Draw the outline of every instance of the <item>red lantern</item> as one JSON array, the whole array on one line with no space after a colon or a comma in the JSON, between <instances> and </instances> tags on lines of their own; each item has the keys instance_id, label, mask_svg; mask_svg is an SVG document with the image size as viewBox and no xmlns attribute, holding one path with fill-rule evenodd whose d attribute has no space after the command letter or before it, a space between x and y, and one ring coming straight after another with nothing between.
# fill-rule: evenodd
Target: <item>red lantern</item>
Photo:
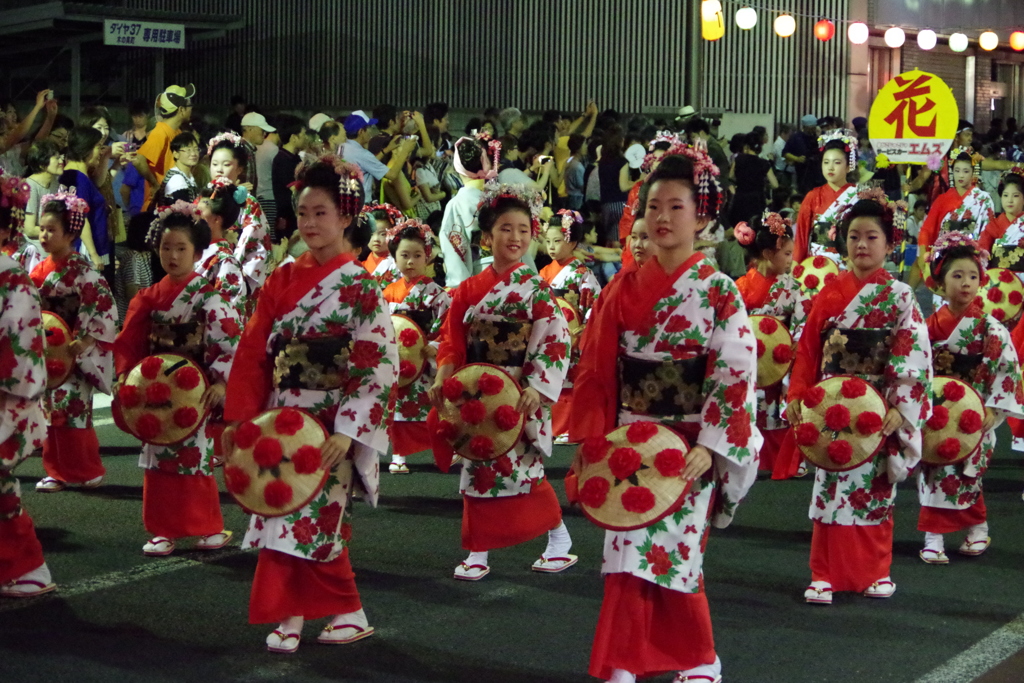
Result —
<instances>
[{"instance_id":1,"label":"red lantern","mask_svg":"<svg viewBox=\"0 0 1024 683\"><path fill-rule=\"evenodd\" d=\"M814 29L814 34L817 39L823 42L827 42L833 38L835 34L835 28L834 23L826 19L822 19L815 24Z\"/></svg>"},{"instance_id":2,"label":"red lantern","mask_svg":"<svg viewBox=\"0 0 1024 683\"><path fill-rule=\"evenodd\" d=\"M1016 51L1024 51L1024 32L1020 31L1016 31L1010 35L1009 42L1011 48Z\"/></svg>"}]
</instances>

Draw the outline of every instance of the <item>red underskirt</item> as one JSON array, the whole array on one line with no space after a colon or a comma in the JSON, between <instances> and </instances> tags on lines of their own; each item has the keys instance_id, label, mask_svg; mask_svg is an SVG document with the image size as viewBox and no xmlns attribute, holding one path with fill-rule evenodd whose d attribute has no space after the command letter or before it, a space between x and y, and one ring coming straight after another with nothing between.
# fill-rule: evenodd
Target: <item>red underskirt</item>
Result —
<instances>
[{"instance_id":1,"label":"red underskirt","mask_svg":"<svg viewBox=\"0 0 1024 683\"><path fill-rule=\"evenodd\" d=\"M249 622L253 624L278 623L290 617L301 616L308 620L355 612L362 608L347 548L332 562L319 562L264 548L260 550L250 598Z\"/></svg>"},{"instance_id":2,"label":"red underskirt","mask_svg":"<svg viewBox=\"0 0 1024 683\"><path fill-rule=\"evenodd\" d=\"M986 521L987 511L982 493L975 504L964 510L958 510L924 506L920 508L918 527L919 531L935 533L951 533L963 530L980 524Z\"/></svg>"},{"instance_id":3,"label":"red underskirt","mask_svg":"<svg viewBox=\"0 0 1024 683\"><path fill-rule=\"evenodd\" d=\"M426 422L419 422L397 421L392 424L390 431L393 453L400 456L405 456L431 450L432 444L429 431Z\"/></svg>"},{"instance_id":4,"label":"red underskirt","mask_svg":"<svg viewBox=\"0 0 1024 683\"><path fill-rule=\"evenodd\" d=\"M61 426L49 426L46 438L43 445L43 463L47 476L66 483L83 483L104 475L105 471L99 452L99 444L94 428L77 429Z\"/></svg>"},{"instance_id":5,"label":"red underskirt","mask_svg":"<svg viewBox=\"0 0 1024 683\"><path fill-rule=\"evenodd\" d=\"M464 511L462 527L462 547L472 552L480 552L517 545L535 538L559 526L562 520L561 508L552 485L545 479L542 483L534 485L530 493L521 495L492 498L479 498L464 495Z\"/></svg>"},{"instance_id":6,"label":"red underskirt","mask_svg":"<svg viewBox=\"0 0 1024 683\"><path fill-rule=\"evenodd\" d=\"M37 538L32 520L23 508L21 514L14 518L0 521L0 584L12 581L41 566L44 562L41 545Z\"/></svg>"},{"instance_id":7,"label":"red underskirt","mask_svg":"<svg viewBox=\"0 0 1024 683\"><path fill-rule=\"evenodd\" d=\"M572 389L567 389L562 391L557 402L552 405L552 435L557 436L568 433L572 402Z\"/></svg>"},{"instance_id":8,"label":"red underskirt","mask_svg":"<svg viewBox=\"0 0 1024 683\"><path fill-rule=\"evenodd\" d=\"M781 480L795 477L803 458L802 452L798 448L791 428L787 428L774 458L772 479Z\"/></svg>"},{"instance_id":9,"label":"red underskirt","mask_svg":"<svg viewBox=\"0 0 1024 683\"><path fill-rule=\"evenodd\" d=\"M893 541L893 518L880 524L868 526L825 524L814 520L810 560L812 581L825 581L830 583L834 592L845 591L861 592L877 581L890 575Z\"/></svg>"},{"instance_id":10,"label":"red underskirt","mask_svg":"<svg viewBox=\"0 0 1024 683\"><path fill-rule=\"evenodd\" d=\"M783 428L772 430L761 430L764 440L762 447L759 453L759 464L758 469L761 471L774 471L775 463L786 434L790 428Z\"/></svg>"},{"instance_id":11,"label":"red underskirt","mask_svg":"<svg viewBox=\"0 0 1024 683\"><path fill-rule=\"evenodd\" d=\"M214 477L205 475L180 475L145 468L143 490L143 520L146 530L155 536L164 536L171 539L216 534L225 529L221 512L217 482Z\"/></svg>"}]
</instances>

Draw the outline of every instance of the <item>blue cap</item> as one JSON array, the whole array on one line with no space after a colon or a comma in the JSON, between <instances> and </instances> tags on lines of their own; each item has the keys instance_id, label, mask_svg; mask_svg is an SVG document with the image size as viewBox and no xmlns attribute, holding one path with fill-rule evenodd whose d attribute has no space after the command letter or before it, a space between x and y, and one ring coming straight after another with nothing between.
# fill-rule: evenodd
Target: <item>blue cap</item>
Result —
<instances>
[{"instance_id":1,"label":"blue cap","mask_svg":"<svg viewBox=\"0 0 1024 683\"><path fill-rule=\"evenodd\" d=\"M371 117L361 110L356 110L349 115L344 121L344 126L346 133L350 136L354 135L364 128L378 124L378 120Z\"/></svg>"}]
</instances>

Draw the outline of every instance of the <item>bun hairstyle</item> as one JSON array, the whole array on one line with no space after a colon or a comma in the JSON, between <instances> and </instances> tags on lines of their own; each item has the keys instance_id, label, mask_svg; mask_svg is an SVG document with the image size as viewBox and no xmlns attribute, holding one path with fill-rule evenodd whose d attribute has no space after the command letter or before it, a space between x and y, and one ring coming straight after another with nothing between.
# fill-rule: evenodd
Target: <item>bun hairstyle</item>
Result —
<instances>
[{"instance_id":1,"label":"bun hairstyle","mask_svg":"<svg viewBox=\"0 0 1024 683\"><path fill-rule=\"evenodd\" d=\"M243 202L237 201L236 197L238 193L239 187L232 184L223 184L216 186L209 186L202 191L201 196L207 199L210 210L213 214L219 216L223 221L224 230L233 228L237 224Z\"/></svg>"},{"instance_id":2,"label":"bun hairstyle","mask_svg":"<svg viewBox=\"0 0 1024 683\"><path fill-rule=\"evenodd\" d=\"M962 151L955 156L952 160L953 165L957 162L964 161L970 164L973 170L974 161L971 155L966 152Z\"/></svg>"},{"instance_id":3,"label":"bun hairstyle","mask_svg":"<svg viewBox=\"0 0 1024 683\"><path fill-rule=\"evenodd\" d=\"M831 140L825 144L822 150L823 153L832 150L836 150L842 152L844 156L848 154L848 145L840 140Z\"/></svg>"},{"instance_id":4,"label":"bun hairstyle","mask_svg":"<svg viewBox=\"0 0 1024 683\"><path fill-rule=\"evenodd\" d=\"M354 249L361 249L368 246L372 234L368 220L359 214L363 204L363 188L359 171L336 155L326 154L310 163L302 162L296 170L296 196L300 195L305 189L314 188L322 190L327 193L341 214L353 217L352 223L344 231L345 238Z\"/></svg>"},{"instance_id":5,"label":"bun hairstyle","mask_svg":"<svg viewBox=\"0 0 1024 683\"><path fill-rule=\"evenodd\" d=\"M585 224L582 217L578 212L562 209L548 221L547 229L558 229L562 234L564 241L579 244L583 242L585 232L584 228Z\"/></svg>"},{"instance_id":6,"label":"bun hairstyle","mask_svg":"<svg viewBox=\"0 0 1024 683\"><path fill-rule=\"evenodd\" d=\"M422 245L428 262L430 261L433 247L433 233L429 231L429 237L425 234L423 229L418 226L401 227L388 241L388 249L392 257L395 258L399 247L403 240L408 240L416 242Z\"/></svg>"},{"instance_id":7,"label":"bun hairstyle","mask_svg":"<svg viewBox=\"0 0 1024 683\"><path fill-rule=\"evenodd\" d=\"M1002 195L1008 185L1014 185L1024 194L1024 177L1017 173L1008 173L1002 177L1001 181L998 188L998 194Z\"/></svg>"},{"instance_id":8,"label":"bun hairstyle","mask_svg":"<svg viewBox=\"0 0 1024 683\"><path fill-rule=\"evenodd\" d=\"M530 206L526 201L514 196L499 196L494 202L486 204L480 209L478 216L478 223L482 232L487 233L491 232L499 217L508 212L513 211L519 211L523 213L532 220L532 215Z\"/></svg>"},{"instance_id":9,"label":"bun hairstyle","mask_svg":"<svg viewBox=\"0 0 1024 683\"><path fill-rule=\"evenodd\" d=\"M879 203L871 199L861 199L846 213L840 225L840 235L842 242L846 241L850 225L856 218L870 218L875 220L883 230L888 244L892 245L896 243L894 223L894 213L891 208L883 206Z\"/></svg>"},{"instance_id":10,"label":"bun hairstyle","mask_svg":"<svg viewBox=\"0 0 1024 683\"><path fill-rule=\"evenodd\" d=\"M786 241L793 239L793 230L789 221L776 213L766 211L763 215L753 218L748 224L742 223L737 225L734 231L737 236L737 240L744 248L749 260L761 260L764 250L775 251L782 247ZM740 233L744 233L748 237L745 239L740 237ZM742 225L747 225L747 232L741 229Z\"/></svg>"},{"instance_id":11,"label":"bun hairstyle","mask_svg":"<svg viewBox=\"0 0 1024 683\"><path fill-rule=\"evenodd\" d=\"M457 142L455 152L459 157L465 170L475 173L483 172L483 166L480 156L484 153L484 149L476 139L467 137L461 139Z\"/></svg>"},{"instance_id":12,"label":"bun hairstyle","mask_svg":"<svg viewBox=\"0 0 1024 683\"><path fill-rule=\"evenodd\" d=\"M971 246L965 245L951 247L942 254L936 279L937 285L942 285L954 262L961 259L968 259L974 261L979 269L979 277L983 277L985 273L979 260L978 250Z\"/></svg>"},{"instance_id":13,"label":"bun hairstyle","mask_svg":"<svg viewBox=\"0 0 1024 683\"><path fill-rule=\"evenodd\" d=\"M211 239L211 231L207 223L202 219L177 211L159 215L151 225L147 239L149 246L155 250L159 250L161 240L165 232L172 230L179 230L187 233L190 241L194 247L197 254L201 253L209 246Z\"/></svg>"},{"instance_id":14,"label":"bun hairstyle","mask_svg":"<svg viewBox=\"0 0 1024 683\"><path fill-rule=\"evenodd\" d=\"M647 178L641 190L645 205L651 188L659 181L675 181L683 183L693 191L695 200L698 205L698 215L713 220L717 218L722 199L721 188L716 179L705 183L703 188L699 188L695 180L696 165L689 157L678 154L666 154L661 160L658 166ZM701 197L702 191L705 196Z\"/></svg>"},{"instance_id":15,"label":"bun hairstyle","mask_svg":"<svg viewBox=\"0 0 1024 683\"><path fill-rule=\"evenodd\" d=\"M209 154L211 158L215 152L222 149L226 149L231 151L239 167L243 169L247 169L250 161L248 151L244 144L237 144L230 139L221 139L212 145L210 145Z\"/></svg>"}]
</instances>

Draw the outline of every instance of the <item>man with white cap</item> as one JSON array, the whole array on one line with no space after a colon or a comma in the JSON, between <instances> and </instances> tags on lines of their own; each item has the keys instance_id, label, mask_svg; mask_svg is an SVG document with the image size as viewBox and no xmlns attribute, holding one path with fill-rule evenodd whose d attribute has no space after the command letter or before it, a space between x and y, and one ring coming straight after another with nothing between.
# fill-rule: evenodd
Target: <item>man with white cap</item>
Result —
<instances>
[{"instance_id":1,"label":"man with white cap","mask_svg":"<svg viewBox=\"0 0 1024 683\"><path fill-rule=\"evenodd\" d=\"M170 142L179 134L181 125L191 117L195 86L191 84L185 86L172 85L159 95L156 103L161 116L132 163L146 181L143 207L147 207L155 189L159 188L167 172L176 163L170 149Z\"/></svg>"},{"instance_id":2,"label":"man with white cap","mask_svg":"<svg viewBox=\"0 0 1024 683\"><path fill-rule=\"evenodd\" d=\"M319 134L321 128L326 122L334 120L329 115L322 113L316 113L309 120L309 128L314 133Z\"/></svg>"},{"instance_id":3,"label":"man with white cap","mask_svg":"<svg viewBox=\"0 0 1024 683\"><path fill-rule=\"evenodd\" d=\"M276 225L276 204L274 200L272 181L272 163L279 150L278 143L277 129L268 122L264 115L256 112L249 112L241 118L242 138L252 147L250 151L255 156L255 179L250 172L248 179L254 186L254 191L266 216L273 238Z\"/></svg>"}]
</instances>

